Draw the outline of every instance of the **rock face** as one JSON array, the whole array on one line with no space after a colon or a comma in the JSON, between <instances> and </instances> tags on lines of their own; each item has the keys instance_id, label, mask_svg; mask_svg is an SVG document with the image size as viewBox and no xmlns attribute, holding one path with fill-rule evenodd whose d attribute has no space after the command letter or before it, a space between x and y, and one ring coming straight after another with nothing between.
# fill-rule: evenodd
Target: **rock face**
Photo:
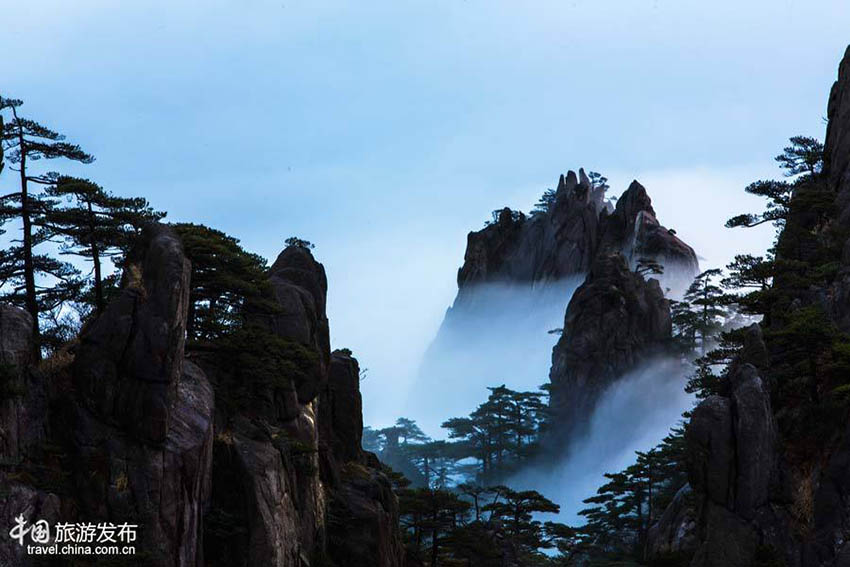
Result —
<instances>
[{"instance_id":1,"label":"rock face","mask_svg":"<svg viewBox=\"0 0 850 567\"><path fill-rule=\"evenodd\" d=\"M617 252L598 256L585 281L575 292L568 306L561 337L553 350L550 374L551 392L551 406L561 429L560 434L566 437L573 435L578 424L586 418L605 389L629 370L661 351L671 338L671 323L669 301L665 298L657 280L647 280L629 268L624 257Z\"/></svg>"},{"instance_id":2,"label":"rock face","mask_svg":"<svg viewBox=\"0 0 850 567\"><path fill-rule=\"evenodd\" d=\"M362 421L358 363L347 350L330 353L325 307L327 284L323 268L304 247L287 247L271 268L269 278L277 308L248 322L276 340L294 371L240 391L240 399L231 398L234 366L226 360L234 352L202 350L187 357L185 335L191 269L179 239L166 225L148 226L127 261L121 294L82 332L77 344L36 368L29 366L33 332L29 315L15 308L0 305L0 360L4 367L0 416L3 466L0 470L0 527L6 534L19 514L32 521L138 523L137 561L154 567L249 566L301 567L335 561L335 565L401 567L403 559L396 498L379 462L361 449ZM23 548L7 538L0 542L0 564L30 565ZM252 367L235 377L251 382Z\"/></svg>"},{"instance_id":3,"label":"rock face","mask_svg":"<svg viewBox=\"0 0 850 567\"><path fill-rule=\"evenodd\" d=\"M831 90L828 106L828 125L825 146L826 169L831 186L843 194L840 201L845 207L849 204L846 193L850 190L850 48L849 46L839 67L838 78Z\"/></svg>"},{"instance_id":4,"label":"rock face","mask_svg":"<svg viewBox=\"0 0 850 567\"><path fill-rule=\"evenodd\" d=\"M279 309L271 315L259 317L255 322L284 341L294 343L314 354L317 361L308 372L295 376L290 388L276 394L257 390L241 407L227 408L219 404L212 479L212 501L207 518L210 535L206 540L208 565L300 567L340 556L344 565L400 566L402 558L396 498L377 461L369 459L361 448L362 420L358 364L348 351L330 353L325 309L327 285L324 269L306 248L291 245L280 254L270 270L271 287ZM198 361L220 384L229 381L215 357L205 357ZM278 401L269 405L269 395Z\"/></svg>"},{"instance_id":5,"label":"rock face","mask_svg":"<svg viewBox=\"0 0 850 567\"><path fill-rule=\"evenodd\" d=\"M529 283L552 281L589 269L598 241L598 228L601 203L592 199L593 190L582 169L580 183L573 172L561 177L549 212L528 217L505 208L499 213L498 220L481 231L469 233L465 261L458 274L459 298L471 285L504 281Z\"/></svg>"},{"instance_id":6,"label":"rock face","mask_svg":"<svg viewBox=\"0 0 850 567\"><path fill-rule=\"evenodd\" d=\"M783 565L787 567L839 567L850 565L850 512L850 429L845 425L818 443L814 457L800 456L793 451L794 432L779 436L769 389L762 377L785 352L766 348L757 325L750 328L742 352L729 368L730 394L706 398L694 411L687 432L689 478L695 502L687 518L680 518L670 509L651 533L657 557L663 552L666 536L696 518L696 543L690 549L692 567ZM829 103L824 176L828 194L835 195L839 226L845 227L850 220L850 48L839 68L839 78L832 90ZM830 285L813 284L798 292L791 309L814 305L822 308L840 330L850 331L850 240L844 244L836 278ZM824 230L805 205L792 200L790 214L806 233L819 236ZM801 250L789 238L784 232L780 237L780 250ZM783 332L782 321L769 323L773 335ZM809 190L823 190L818 184Z\"/></svg>"},{"instance_id":7,"label":"rock face","mask_svg":"<svg viewBox=\"0 0 850 567\"><path fill-rule=\"evenodd\" d=\"M694 409L686 434L689 478L689 503L684 505L678 496L651 531L649 547L656 556L671 552L693 557L692 567L749 566L766 559L785 561L788 566L801 565L792 528L791 495L783 487L787 482L787 472L781 461L779 439L768 390L757 369L744 355L732 363L729 374L731 392L728 397L715 395L707 398ZM757 353L762 339L758 324L749 327L746 352ZM671 538L676 533L689 534L684 538Z\"/></svg>"},{"instance_id":8,"label":"rock face","mask_svg":"<svg viewBox=\"0 0 850 567\"><path fill-rule=\"evenodd\" d=\"M75 384L88 408L105 420L120 426L142 441L159 443L165 440L182 370L188 303L190 265L182 251L182 245L176 234L162 225L152 225L127 259L128 267L125 271L123 292L87 330L81 337L75 367Z\"/></svg>"},{"instance_id":9,"label":"rock face","mask_svg":"<svg viewBox=\"0 0 850 567\"><path fill-rule=\"evenodd\" d=\"M838 78L831 90L828 107L828 125L825 146L825 171L828 177L830 188L837 193L836 202L839 211L838 220L842 227L850 225L850 46L847 51L840 65ZM837 323L844 332L850 331L850 288L850 237L843 244L842 268L831 293L833 300L833 310Z\"/></svg>"},{"instance_id":10,"label":"rock face","mask_svg":"<svg viewBox=\"0 0 850 567\"><path fill-rule=\"evenodd\" d=\"M537 284L555 281L571 275L587 273L597 255L621 250L632 264L642 257L652 258L671 268L675 265L696 274L698 263L694 251L671 231L659 225L647 191L635 180L623 194L614 209L604 199L604 190L593 187L582 169L579 178L571 171L560 178L554 199L547 212L534 214L529 217L506 208L501 211L496 222L479 231L469 233L464 263L458 274L459 293L455 305L462 305L463 299L478 284L500 282Z\"/></svg>"},{"instance_id":11,"label":"rock face","mask_svg":"<svg viewBox=\"0 0 850 567\"><path fill-rule=\"evenodd\" d=\"M69 405L73 424L70 443L74 450L74 479L82 517L118 523L134 517L144 527L139 536L152 564L190 566L203 562L202 516L209 496L213 431L213 391L205 375L196 365L184 360L184 350L190 267L178 237L166 226L152 225L146 229L127 261L122 292L82 334L72 368L79 404Z\"/></svg>"},{"instance_id":12,"label":"rock face","mask_svg":"<svg viewBox=\"0 0 850 567\"><path fill-rule=\"evenodd\" d=\"M33 326L31 316L21 308L0 304L0 464L0 533L7 534L14 525L14 519L20 516L30 523L42 518L53 520L60 518L61 502L58 496L46 490L28 485L25 478L30 469L31 460L38 459L40 448L48 434L47 411L48 402L45 375L36 368L30 367L33 350ZM24 549L7 536L0 539L0 562L5 561L12 565L26 564L27 557Z\"/></svg>"},{"instance_id":13,"label":"rock face","mask_svg":"<svg viewBox=\"0 0 850 567\"><path fill-rule=\"evenodd\" d=\"M43 428L44 395L40 377L27 370L32 356L33 326L31 316L25 310L9 305L0 305L0 457L5 461L17 462L25 451L25 447L32 444L35 437L41 436Z\"/></svg>"},{"instance_id":14,"label":"rock face","mask_svg":"<svg viewBox=\"0 0 850 567\"><path fill-rule=\"evenodd\" d=\"M316 262L309 250L299 246L288 246L277 258L270 270L270 276L275 298L281 309L267 323L272 332L285 339L292 340L309 347L319 354L320 364L313 375L296 386L299 402L303 404L315 398L318 393L318 387L326 380L330 354L329 327L326 311L327 281L324 268L320 263Z\"/></svg>"},{"instance_id":15,"label":"rock face","mask_svg":"<svg viewBox=\"0 0 850 567\"><path fill-rule=\"evenodd\" d=\"M612 214L603 216L600 223L603 237L600 249L605 251L618 250L622 251L632 265L642 258L652 259L665 267L669 271L677 271L693 276L699 271L698 261L692 248L677 237L674 232L660 225L645 188L638 181L634 181L617 202L617 206Z\"/></svg>"},{"instance_id":16,"label":"rock face","mask_svg":"<svg viewBox=\"0 0 850 567\"><path fill-rule=\"evenodd\" d=\"M660 278L663 287L681 290L689 284L699 268L695 252L672 232L659 224L647 191L634 181L614 205L605 200L605 188L594 186L582 170L562 176L546 210L527 215L506 209L500 211L493 222L480 231L469 233L464 262L458 273L458 293L424 359L406 411L415 412L426 427L438 427L443 420L468 411L467 400L482 396L490 384L504 382L515 388L531 388L530 376L547 374L552 353L545 333L561 326L569 297L598 260L615 253L622 254L626 265L634 270L642 259L656 260L668 269ZM439 395L434 383L452 380L454 396L449 399ZM422 418L425 413L439 417L431 422ZM627 364L615 363L616 370L626 370ZM598 392L588 391L587 400L594 399ZM555 373L560 381L562 369ZM653 309L641 306L641 312ZM607 377L599 383L604 388Z\"/></svg>"}]
</instances>

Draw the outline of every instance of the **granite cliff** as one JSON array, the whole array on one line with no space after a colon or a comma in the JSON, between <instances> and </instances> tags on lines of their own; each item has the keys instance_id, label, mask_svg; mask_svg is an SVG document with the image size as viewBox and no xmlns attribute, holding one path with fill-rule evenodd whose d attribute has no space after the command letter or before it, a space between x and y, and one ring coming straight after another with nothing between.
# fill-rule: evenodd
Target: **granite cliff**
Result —
<instances>
[{"instance_id":1,"label":"granite cliff","mask_svg":"<svg viewBox=\"0 0 850 567\"><path fill-rule=\"evenodd\" d=\"M149 225L127 259L120 293L99 317L88 323L74 344L40 364L32 362L32 323L28 314L14 307L0 306L0 357L5 368L0 423L2 430L2 482L0 531L7 534L16 515L31 522L132 522L139 525L137 555L126 563L159 566L263 565L289 567L316 565L395 567L402 564L397 501L377 459L361 449L362 423L358 364L348 351L330 352L325 306L327 286L324 269L304 247L291 246L284 250L268 272L276 307L272 315L258 315L254 324L293 353L270 383L251 379L252 368L238 352L187 351L185 335L191 270L179 237L166 225ZM37 563L17 543L5 537L0 545L0 561L18 566Z\"/></svg>"},{"instance_id":2,"label":"granite cliff","mask_svg":"<svg viewBox=\"0 0 850 567\"><path fill-rule=\"evenodd\" d=\"M694 411L687 432L689 482L653 528L650 537L651 556L659 560L675 556L693 567L780 565L794 567L850 566L850 546L846 543L850 527L850 437L846 409L836 399L836 382L847 376L838 353L850 327L847 275L850 271L850 242L846 232L850 187L850 51L848 47L830 96L823 171L799 187L791 200L788 217L777 245L777 259L793 266L828 265L829 269L801 282L799 276L777 271L772 290L775 298L762 323L749 329L742 349L729 368L727 388L705 399ZM822 337L802 347L801 321L810 321L809 330ZM805 384L805 391L794 394L795 384Z\"/></svg>"},{"instance_id":3,"label":"granite cliff","mask_svg":"<svg viewBox=\"0 0 850 567\"><path fill-rule=\"evenodd\" d=\"M575 291L567 307L562 335L553 349L549 378L553 419L557 427L554 433L565 441L579 432L580 424L586 424L595 405L607 388L629 371L656 355L661 355L669 345L672 330L669 303L656 279L648 279L628 268L625 257L619 253L608 253L597 257L584 283Z\"/></svg>"},{"instance_id":4,"label":"granite cliff","mask_svg":"<svg viewBox=\"0 0 850 567\"><path fill-rule=\"evenodd\" d=\"M553 199L547 210L529 216L506 208L500 211L496 221L480 231L469 233L463 266L458 271L458 295L453 309L461 309L467 296L473 293L476 286L488 283L516 283L537 286L588 272L597 256L615 251L622 252L633 267L640 258L654 259L671 272L678 269L694 275L699 268L695 252L671 231L660 225L645 188L635 180L617 201L616 208L604 198L605 190L594 186L581 169L578 176L572 171L560 177Z\"/></svg>"},{"instance_id":5,"label":"granite cliff","mask_svg":"<svg viewBox=\"0 0 850 567\"><path fill-rule=\"evenodd\" d=\"M583 170L562 174L547 206L528 215L505 208L494 214L494 221L479 231L468 233L464 262L457 275L458 292L424 358L408 411L414 415L435 414L444 419L462 413L467 405L484 395L486 386L505 382L512 388L532 389L549 375L553 388L553 403L566 435L578 421L585 420L601 392L620 376L660 351L670 335L669 309L664 288L685 289L699 269L695 251L659 222L646 189L635 180L614 204L605 198L605 185L595 185ZM650 284L634 270L648 260L664 267L664 274L649 277L659 281ZM455 395L447 401L433 384L452 382ZM546 332L560 327L564 333L553 351ZM597 338L606 342L604 346L594 345ZM620 316L630 322L621 328Z\"/></svg>"}]
</instances>

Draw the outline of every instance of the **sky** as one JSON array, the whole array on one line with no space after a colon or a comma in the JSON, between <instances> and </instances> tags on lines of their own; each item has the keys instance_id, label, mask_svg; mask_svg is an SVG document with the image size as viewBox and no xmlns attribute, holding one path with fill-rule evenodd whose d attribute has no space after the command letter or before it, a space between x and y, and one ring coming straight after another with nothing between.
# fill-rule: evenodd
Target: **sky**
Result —
<instances>
[{"instance_id":1,"label":"sky","mask_svg":"<svg viewBox=\"0 0 850 567\"><path fill-rule=\"evenodd\" d=\"M720 0L708 3L691 0L397 0L379 1L223 0L122 2L85 0L3 1L0 10L7 24L0 38L0 94L24 99L23 113L63 132L98 158L93 165L63 167L63 171L89 177L116 194L144 196L173 221L202 222L237 236L247 248L273 260L289 235L310 239L330 278L328 306L333 347L350 347L368 370L362 383L366 424L385 425L396 418L422 355L454 297L456 270L462 263L467 231L480 229L492 210L506 205L526 209L567 170L583 167L607 174L616 196L636 177L648 188L660 220L696 249L704 267L722 266L737 252L762 252L771 240L770 230L738 232L721 227L731 214L758 209L760 202L741 193L750 180L780 175L772 159L792 134L823 136L827 96L850 36L850 4L845 0Z\"/></svg>"}]
</instances>

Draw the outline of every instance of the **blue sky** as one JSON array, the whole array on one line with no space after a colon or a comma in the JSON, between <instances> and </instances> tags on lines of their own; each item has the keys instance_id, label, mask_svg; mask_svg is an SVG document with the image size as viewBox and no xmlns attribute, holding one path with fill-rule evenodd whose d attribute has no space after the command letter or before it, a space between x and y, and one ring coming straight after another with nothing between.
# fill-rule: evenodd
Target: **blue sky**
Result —
<instances>
[{"instance_id":1,"label":"blue sky","mask_svg":"<svg viewBox=\"0 0 850 567\"><path fill-rule=\"evenodd\" d=\"M698 249L706 266L722 265L736 250L762 250L770 240L769 232L733 233L721 227L728 215L759 206L740 192L749 181L776 173L772 158L788 136L800 133L822 137L826 100L840 58L850 40L850 4L846 0L698 1L686 0L581 0L524 2L491 0L368 1L232 0L118 2L113 1L6 2L1 40L3 94L25 99L25 113L63 131L98 157L93 165L68 169L96 180L117 194L144 196L173 219L204 222L239 237L246 247L273 259L289 235L312 239L330 278L329 312L334 346L351 346L370 373L363 383L367 422L382 424L394 418L416 363L453 297L455 273L462 260L466 233L481 226L491 210L504 205L526 208L567 169L582 166L608 174L616 195L635 177L646 185L663 222Z\"/></svg>"}]
</instances>

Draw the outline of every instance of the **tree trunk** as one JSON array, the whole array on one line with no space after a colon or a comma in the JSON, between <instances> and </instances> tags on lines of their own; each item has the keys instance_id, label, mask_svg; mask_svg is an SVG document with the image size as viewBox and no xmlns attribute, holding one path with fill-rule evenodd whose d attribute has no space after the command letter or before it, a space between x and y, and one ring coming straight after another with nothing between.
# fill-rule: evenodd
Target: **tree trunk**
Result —
<instances>
[{"instance_id":1,"label":"tree trunk","mask_svg":"<svg viewBox=\"0 0 850 567\"><path fill-rule=\"evenodd\" d=\"M22 240L24 260L25 302L26 309L32 317L34 330L33 353L36 361L41 359L39 313L36 291L33 256L32 225L29 206L28 183L26 172L26 148L24 140L22 126L18 123L18 135L21 155L20 164L21 192L21 214L23 229L23 236Z\"/></svg>"},{"instance_id":2,"label":"tree trunk","mask_svg":"<svg viewBox=\"0 0 850 567\"><path fill-rule=\"evenodd\" d=\"M96 230L94 213L90 199L87 203L89 216L90 244L94 268L95 304L97 314L101 314L105 307L100 257L99 256L99 250L96 239Z\"/></svg>"}]
</instances>

